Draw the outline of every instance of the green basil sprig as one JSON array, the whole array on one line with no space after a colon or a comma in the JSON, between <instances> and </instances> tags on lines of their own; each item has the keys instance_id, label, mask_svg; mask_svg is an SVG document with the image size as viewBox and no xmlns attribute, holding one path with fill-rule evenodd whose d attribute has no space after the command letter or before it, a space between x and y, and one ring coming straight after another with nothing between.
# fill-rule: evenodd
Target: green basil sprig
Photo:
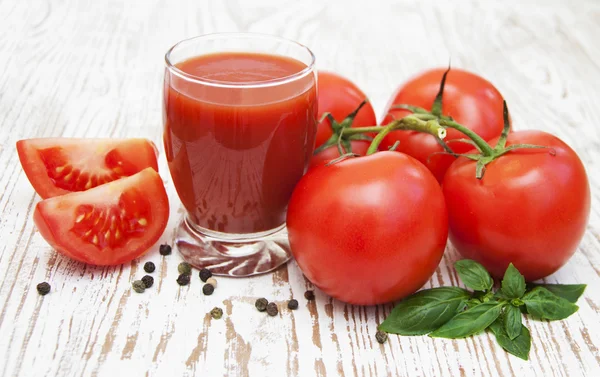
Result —
<instances>
[{"instance_id":1,"label":"green basil sprig","mask_svg":"<svg viewBox=\"0 0 600 377\"><path fill-rule=\"evenodd\" d=\"M586 285L534 284L526 285L524 277L512 263L510 263L501 282L501 288L494 292L494 282L487 270L477 262L470 260L461 260L455 263L455 268L463 283L474 292L457 287L439 287L420 291L399 302L390 314L379 327L381 331L402 335L428 335L435 338L463 338L477 334L487 329L493 333L499 345L508 352L527 361L532 342L529 330L522 324L522 313L529 314L536 319L557 320L566 318L579 310L575 303L585 290Z\"/></svg>"}]
</instances>

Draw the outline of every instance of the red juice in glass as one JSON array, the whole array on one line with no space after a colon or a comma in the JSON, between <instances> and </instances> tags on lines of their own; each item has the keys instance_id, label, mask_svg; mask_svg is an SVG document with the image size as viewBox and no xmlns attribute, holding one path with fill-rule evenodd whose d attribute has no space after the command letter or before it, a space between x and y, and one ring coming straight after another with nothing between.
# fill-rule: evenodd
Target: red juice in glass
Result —
<instances>
[{"instance_id":1,"label":"red juice in glass","mask_svg":"<svg viewBox=\"0 0 600 377\"><path fill-rule=\"evenodd\" d=\"M177 246L190 263L204 267L211 264L213 272L237 276L267 272L289 259L286 233L279 234L284 225L287 205L294 187L304 173L313 150L317 119L316 77L313 66L314 58L308 49L293 42L272 37L243 34L221 34L195 38L176 45L167 55L164 88L164 145L173 182L187 214L178 231ZM221 51L234 36L240 36L243 48ZM194 46L174 59L177 47ZM205 46L207 38L217 38L212 49ZM257 45L263 48L250 48Z\"/></svg>"}]
</instances>

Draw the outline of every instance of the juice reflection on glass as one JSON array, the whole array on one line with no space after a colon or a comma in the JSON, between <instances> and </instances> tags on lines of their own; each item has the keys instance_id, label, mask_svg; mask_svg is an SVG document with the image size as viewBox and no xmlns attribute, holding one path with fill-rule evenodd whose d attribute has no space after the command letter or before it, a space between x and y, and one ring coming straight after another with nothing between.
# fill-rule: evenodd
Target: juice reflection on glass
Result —
<instances>
[{"instance_id":1,"label":"juice reflection on glass","mask_svg":"<svg viewBox=\"0 0 600 377\"><path fill-rule=\"evenodd\" d=\"M164 142L171 175L178 194L187 212L187 216L178 229L177 244L187 261L199 267L211 267L214 273L242 276L269 271L289 259L286 234L283 230L288 202L294 187L304 173L313 149L317 122L316 79L313 54L307 48L293 42L273 37L248 34L215 34L184 41L174 46L167 54L164 87Z\"/></svg>"}]
</instances>

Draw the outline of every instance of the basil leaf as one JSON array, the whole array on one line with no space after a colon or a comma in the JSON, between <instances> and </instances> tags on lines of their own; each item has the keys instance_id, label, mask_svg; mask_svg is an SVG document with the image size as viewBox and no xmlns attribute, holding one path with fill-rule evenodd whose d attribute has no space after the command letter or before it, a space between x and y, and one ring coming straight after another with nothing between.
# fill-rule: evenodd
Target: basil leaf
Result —
<instances>
[{"instance_id":1,"label":"basil leaf","mask_svg":"<svg viewBox=\"0 0 600 377\"><path fill-rule=\"evenodd\" d=\"M565 299L558 296L543 287L537 287L525 294L522 299L524 302L527 309L528 313L535 317L550 320L559 320L567 318L578 310L578 306Z\"/></svg>"},{"instance_id":2,"label":"basil leaf","mask_svg":"<svg viewBox=\"0 0 600 377\"><path fill-rule=\"evenodd\" d=\"M524 360L528 360L528 356L531 348L531 338L529 330L523 325L521 325L520 332L518 336L511 340L506 331L500 319L497 319L490 327L495 336L498 343L504 350Z\"/></svg>"},{"instance_id":3,"label":"basil leaf","mask_svg":"<svg viewBox=\"0 0 600 377\"><path fill-rule=\"evenodd\" d=\"M537 287L543 287L553 293L557 296L565 299L572 303L576 303L579 298L584 292L586 288L586 284L573 284L569 285L555 284L529 284L530 289Z\"/></svg>"},{"instance_id":4,"label":"basil leaf","mask_svg":"<svg viewBox=\"0 0 600 377\"><path fill-rule=\"evenodd\" d=\"M486 302L458 314L442 326L430 334L431 337L448 338L454 339L467 337L483 331L499 317L503 308L506 303L490 302Z\"/></svg>"},{"instance_id":5,"label":"basil leaf","mask_svg":"<svg viewBox=\"0 0 600 377\"><path fill-rule=\"evenodd\" d=\"M463 309L466 301L470 298L470 292L458 287L439 287L420 291L401 301L379 327L379 330L402 335L424 335L438 328L455 316L457 312Z\"/></svg>"},{"instance_id":6,"label":"basil leaf","mask_svg":"<svg viewBox=\"0 0 600 377\"><path fill-rule=\"evenodd\" d=\"M464 259L456 262L454 266L460 278L468 288L478 291L486 291L491 289L493 285L493 281L487 270L480 264L472 260Z\"/></svg>"},{"instance_id":7,"label":"basil leaf","mask_svg":"<svg viewBox=\"0 0 600 377\"><path fill-rule=\"evenodd\" d=\"M506 333L510 340L514 340L521 332L522 318L522 314L519 308L513 305L509 305L505 308L504 317L504 325Z\"/></svg>"},{"instance_id":8,"label":"basil leaf","mask_svg":"<svg viewBox=\"0 0 600 377\"><path fill-rule=\"evenodd\" d=\"M526 286L524 277L512 263L510 263L505 273L504 277L502 281L502 285L501 289L503 294L510 298L521 298L525 292Z\"/></svg>"}]
</instances>

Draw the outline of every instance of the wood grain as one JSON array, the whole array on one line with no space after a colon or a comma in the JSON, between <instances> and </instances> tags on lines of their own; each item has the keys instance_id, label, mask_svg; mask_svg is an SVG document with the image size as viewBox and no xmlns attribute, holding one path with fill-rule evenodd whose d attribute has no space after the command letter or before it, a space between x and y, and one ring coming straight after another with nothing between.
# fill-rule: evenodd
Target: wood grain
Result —
<instances>
[{"instance_id":1,"label":"wood grain","mask_svg":"<svg viewBox=\"0 0 600 377\"><path fill-rule=\"evenodd\" d=\"M520 0L500 1L382 1L365 3L346 1L199 1L133 0L128 2L79 0L4 0L0 2L0 204L0 376L104 376L109 375L186 376L587 376L600 376L600 296L600 112L598 108L600 69L600 3L594 0L577 2ZM140 259L124 266L102 268L83 265L56 254L41 238L30 217L38 199L20 167L14 146L18 139L45 136L149 137L161 146L161 95L164 53L172 44L186 37L218 31L248 31L275 34L294 39L313 48L320 68L336 71L354 80L368 95L380 116L392 91L407 78L428 67L451 65L475 71L494 82L510 104L515 129L542 128L559 136L577 151L588 168L592 190L592 210L588 229L574 258L546 282L585 283L589 286L577 314L560 323L527 322L534 339L529 363L505 354L487 333L464 341L394 336L383 346L374 341L374 332L393 306L357 307L333 300L317 290L315 302L303 300L304 290L313 288L293 261L273 274L245 279L220 279L215 295L203 296L197 276L188 287L179 287L175 282L180 255L160 256L156 247ZM427 287L458 283L451 264L459 257L449 245L443 261ZM169 226L159 243L172 242L173 230L181 214L163 157L159 165L173 205ZM156 262L155 286L142 294L131 293L130 282L144 275L140 265L149 260ZM253 305L258 296L280 303L280 314L272 318L256 311ZM52 294L41 298L34 287L43 280L52 283ZM215 321L207 313L217 305L226 312L223 318ZM297 297L301 307L293 313L285 308L286 300Z\"/></svg>"}]
</instances>

